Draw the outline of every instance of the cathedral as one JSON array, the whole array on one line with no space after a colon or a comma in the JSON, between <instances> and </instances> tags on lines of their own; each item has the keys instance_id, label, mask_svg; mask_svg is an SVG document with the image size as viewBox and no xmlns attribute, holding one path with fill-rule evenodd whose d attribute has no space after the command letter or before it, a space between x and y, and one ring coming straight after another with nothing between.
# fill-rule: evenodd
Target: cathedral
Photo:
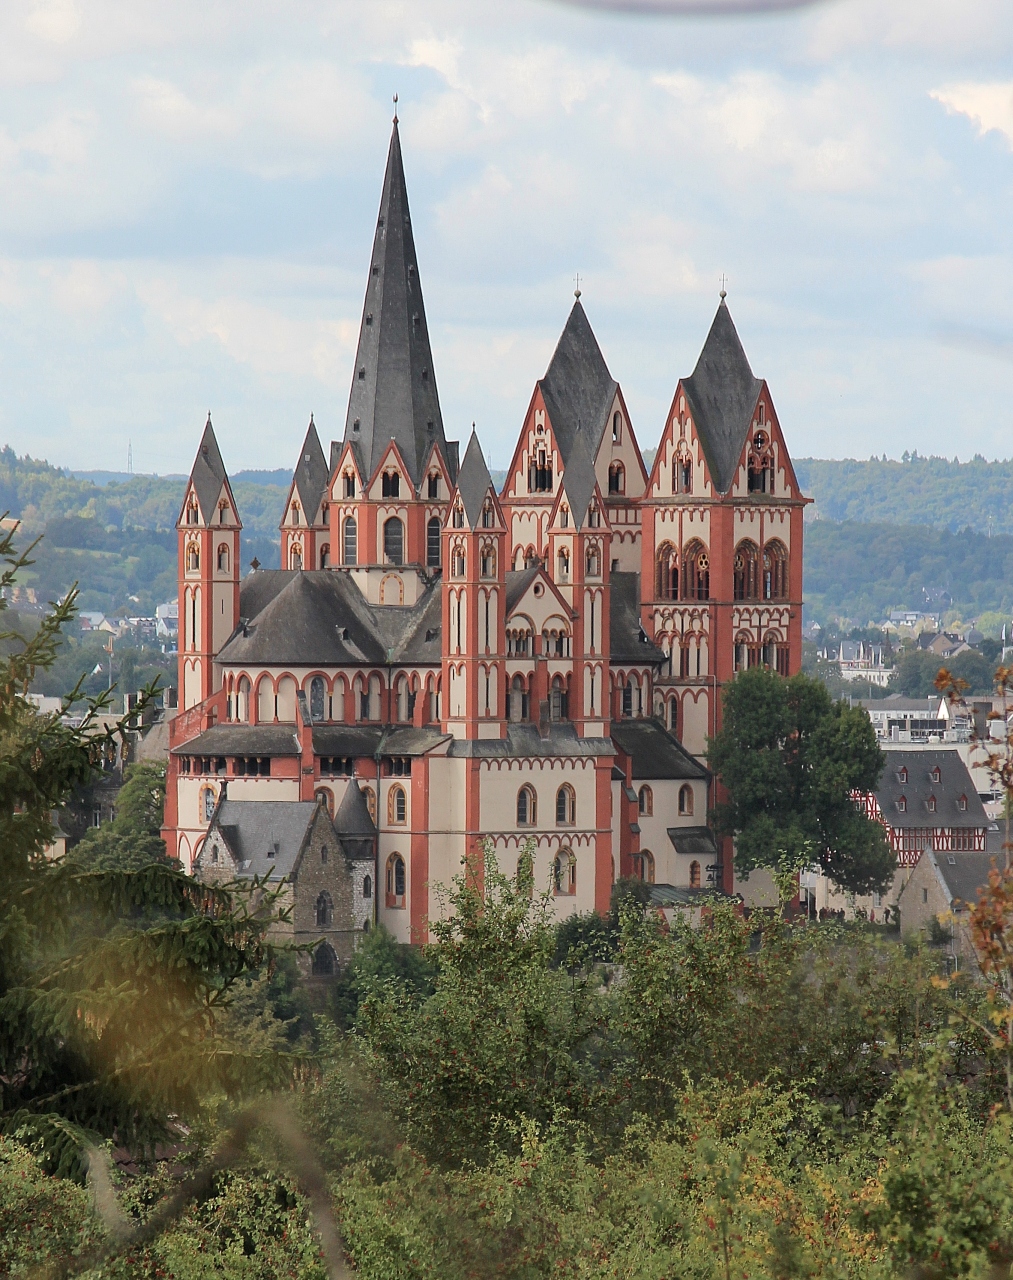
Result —
<instances>
[{"instance_id":1,"label":"cathedral","mask_svg":"<svg viewBox=\"0 0 1013 1280\"><path fill-rule=\"evenodd\" d=\"M402 941L423 942L453 878L487 838L507 875L531 842L536 889L550 891L558 914L607 909L616 878L639 876L660 907L689 903L704 892L735 892L730 842L715 838L706 822L720 784L706 768L707 738L719 728L721 689L740 670L762 663L787 676L801 667L803 499L767 385L752 373L723 294L692 375L678 380L652 463L647 467L630 416L577 294L547 369L532 391L504 483L497 492L474 429L463 452L445 437L395 119L375 232L343 437L324 451L311 418L280 523L280 567L241 572L241 518L209 416L178 520L180 706L173 721L164 837L185 868L216 877L272 866L272 830L292 815L290 867L313 861L313 814L326 811L334 846L356 845L344 858L343 919L332 920L316 869L316 927L346 936L380 922ZM330 973L331 949L313 969Z\"/></svg>"}]
</instances>

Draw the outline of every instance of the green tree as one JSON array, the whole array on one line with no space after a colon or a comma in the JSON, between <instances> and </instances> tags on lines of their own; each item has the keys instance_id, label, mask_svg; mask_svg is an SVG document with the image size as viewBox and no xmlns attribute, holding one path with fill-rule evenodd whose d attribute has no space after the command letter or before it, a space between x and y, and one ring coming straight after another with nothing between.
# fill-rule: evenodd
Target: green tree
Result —
<instances>
[{"instance_id":1,"label":"green tree","mask_svg":"<svg viewBox=\"0 0 1013 1280\"><path fill-rule=\"evenodd\" d=\"M721 779L729 798L716 806L714 817L719 832L735 836L735 863L740 873L803 859L817 863L841 887L858 894L885 888L894 873L894 860L881 825L864 815L853 802L851 793L873 791L886 763L865 710L832 700L821 682L803 674L785 679L761 667L740 674L723 692L723 730L709 743L709 763Z\"/></svg>"},{"instance_id":2,"label":"green tree","mask_svg":"<svg viewBox=\"0 0 1013 1280\"><path fill-rule=\"evenodd\" d=\"M39 1144L47 1169L80 1177L85 1145L111 1139L136 1151L173 1137L214 1098L286 1078L286 1064L275 1054L240 1054L219 1036L216 1025L235 981L269 960L270 897L262 915L233 909L228 893L199 885L160 856L134 868L89 866L70 859L51 864L41 855L52 834L51 815L89 777L107 743L94 721L99 704L92 704L79 727L57 714L41 715L25 696L37 669L52 663L63 627L74 613L73 593L47 615L25 648L0 660L0 1080L0 1131ZM143 828L157 810L158 797L149 776L138 774L137 792L124 820ZM0 537L0 587L7 587L30 561L15 551L13 530Z\"/></svg>"},{"instance_id":3,"label":"green tree","mask_svg":"<svg viewBox=\"0 0 1013 1280\"><path fill-rule=\"evenodd\" d=\"M117 798L116 815L113 821L98 828L91 828L69 855L74 862L97 870L136 870L150 863L168 861L165 845L160 833L165 803L166 771L164 765L156 762L141 762L128 767L124 784Z\"/></svg>"}]
</instances>

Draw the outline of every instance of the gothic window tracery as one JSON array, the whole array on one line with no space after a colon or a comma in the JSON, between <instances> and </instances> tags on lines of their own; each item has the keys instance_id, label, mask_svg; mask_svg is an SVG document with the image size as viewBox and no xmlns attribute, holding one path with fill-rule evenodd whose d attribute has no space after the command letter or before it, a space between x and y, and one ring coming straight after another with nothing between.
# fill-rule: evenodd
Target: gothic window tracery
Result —
<instances>
[{"instance_id":1,"label":"gothic window tracery","mask_svg":"<svg viewBox=\"0 0 1013 1280\"><path fill-rule=\"evenodd\" d=\"M694 539L686 546L683 556L683 600L707 600L710 596L709 565L709 555L707 549L700 540Z\"/></svg>"},{"instance_id":2,"label":"gothic window tracery","mask_svg":"<svg viewBox=\"0 0 1013 1280\"><path fill-rule=\"evenodd\" d=\"M788 579L788 553L783 543L777 538L765 544L763 556L763 598L772 600L787 599L789 594Z\"/></svg>"},{"instance_id":3,"label":"gothic window tracery","mask_svg":"<svg viewBox=\"0 0 1013 1280\"><path fill-rule=\"evenodd\" d=\"M759 549L753 540L746 539L740 542L735 551L733 570L733 599L738 600L755 600L760 598Z\"/></svg>"}]
</instances>

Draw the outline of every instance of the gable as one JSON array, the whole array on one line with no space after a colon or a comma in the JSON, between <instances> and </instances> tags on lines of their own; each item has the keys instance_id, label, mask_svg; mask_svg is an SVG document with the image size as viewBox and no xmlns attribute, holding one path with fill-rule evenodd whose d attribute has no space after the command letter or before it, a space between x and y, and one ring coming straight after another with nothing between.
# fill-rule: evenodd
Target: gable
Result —
<instances>
[{"instance_id":1,"label":"gable","mask_svg":"<svg viewBox=\"0 0 1013 1280\"><path fill-rule=\"evenodd\" d=\"M508 625L513 618L522 616L531 621L536 633L540 634L544 624L550 617L561 614L565 618L573 618L574 611L561 595L543 568L539 567L519 573L513 571L506 574L507 584L507 608L505 621ZM511 586L520 587L516 598L512 598ZM529 579L522 582L517 579Z\"/></svg>"}]
</instances>

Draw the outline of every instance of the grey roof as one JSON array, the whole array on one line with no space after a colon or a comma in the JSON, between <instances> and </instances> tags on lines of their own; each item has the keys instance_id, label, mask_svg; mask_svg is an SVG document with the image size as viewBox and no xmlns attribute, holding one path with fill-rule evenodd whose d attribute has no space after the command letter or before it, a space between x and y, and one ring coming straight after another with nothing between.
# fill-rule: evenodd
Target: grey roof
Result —
<instances>
[{"instance_id":1,"label":"grey roof","mask_svg":"<svg viewBox=\"0 0 1013 1280\"><path fill-rule=\"evenodd\" d=\"M875 794L884 818L892 828L987 828L991 825L978 794L977 787L956 748L923 751L889 751L882 778ZM940 772L940 783L932 783L931 772L936 767ZM935 796L936 808L933 812L927 807L930 796ZM907 769L907 783L901 782L899 776L902 767ZM902 813L898 808L898 801L903 795L907 807ZM966 810L962 811L957 805L962 796L966 801Z\"/></svg>"},{"instance_id":2,"label":"grey roof","mask_svg":"<svg viewBox=\"0 0 1013 1280\"><path fill-rule=\"evenodd\" d=\"M946 885L952 905L963 904L972 907L977 903L979 890L987 885L990 870L998 864L994 854L987 852L957 852L949 854L929 851L929 856Z\"/></svg>"},{"instance_id":3,"label":"grey roof","mask_svg":"<svg viewBox=\"0 0 1013 1280\"><path fill-rule=\"evenodd\" d=\"M580 738L571 723L557 722L549 725L547 737L542 738L536 725L525 723L509 723L507 729L507 737L503 739L453 740L447 754L455 757L508 758L568 756L613 756L614 748L609 738Z\"/></svg>"},{"instance_id":4,"label":"grey roof","mask_svg":"<svg viewBox=\"0 0 1013 1280\"><path fill-rule=\"evenodd\" d=\"M564 468L568 465L578 431L585 436L586 449L592 458L596 456L608 421L608 415L619 384L612 378L581 303L576 299L545 375L538 384L548 413L554 435L563 458Z\"/></svg>"},{"instance_id":5,"label":"grey roof","mask_svg":"<svg viewBox=\"0 0 1013 1280\"><path fill-rule=\"evenodd\" d=\"M667 833L675 851L680 854L717 857L717 848L714 835L710 828L705 826L679 827L667 828Z\"/></svg>"},{"instance_id":6,"label":"grey roof","mask_svg":"<svg viewBox=\"0 0 1013 1280\"><path fill-rule=\"evenodd\" d=\"M926 713L935 713L938 709L941 699L941 695L925 698L912 698L897 694L893 694L881 699L872 698L856 699L855 703L870 711L918 711Z\"/></svg>"},{"instance_id":7,"label":"grey roof","mask_svg":"<svg viewBox=\"0 0 1013 1280\"><path fill-rule=\"evenodd\" d=\"M392 438L396 441L416 488L420 485L423 464L434 441L440 446L454 479L456 459L447 451L410 218L397 121L392 132L348 406L344 439L351 442L364 475L372 476Z\"/></svg>"},{"instance_id":8,"label":"grey roof","mask_svg":"<svg viewBox=\"0 0 1013 1280\"><path fill-rule=\"evenodd\" d=\"M583 526L597 481L585 431L580 429L574 436L569 458L566 460L562 480L562 485L567 497L574 526L579 529Z\"/></svg>"},{"instance_id":9,"label":"grey roof","mask_svg":"<svg viewBox=\"0 0 1013 1280\"><path fill-rule=\"evenodd\" d=\"M311 415L310 421L293 477L295 487L307 522L312 522L324 496L330 474L327 462Z\"/></svg>"},{"instance_id":10,"label":"grey roof","mask_svg":"<svg viewBox=\"0 0 1013 1280\"><path fill-rule=\"evenodd\" d=\"M411 726L386 727L375 725L351 725L316 725L311 732L314 753L319 756L347 758L372 758L378 754L398 756L420 756L450 736L442 733L437 725L418 728Z\"/></svg>"},{"instance_id":11,"label":"grey roof","mask_svg":"<svg viewBox=\"0 0 1013 1280\"><path fill-rule=\"evenodd\" d=\"M614 719L611 724L612 741L632 760L632 775L635 780L650 779L707 779L709 775L705 767L695 760L666 728L660 720L653 718L637 719Z\"/></svg>"},{"instance_id":12,"label":"grey roof","mask_svg":"<svg viewBox=\"0 0 1013 1280\"><path fill-rule=\"evenodd\" d=\"M215 830L219 828L238 865L238 871L243 875L268 877L274 880L291 874L304 847L318 807L316 801L233 801L226 799L220 803L203 848L207 849L213 842Z\"/></svg>"},{"instance_id":13,"label":"grey roof","mask_svg":"<svg viewBox=\"0 0 1013 1280\"><path fill-rule=\"evenodd\" d=\"M334 825L340 837L354 837L371 838L376 835L376 827L370 814L365 797L361 789L355 781L350 781L346 787L345 792L335 814Z\"/></svg>"},{"instance_id":14,"label":"grey roof","mask_svg":"<svg viewBox=\"0 0 1013 1280\"><path fill-rule=\"evenodd\" d=\"M482 507L492 485L491 477L476 433L473 429L457 479L457 489L463 504L469 527L474 528L478 525Z\"/></svg>"},{"instance_id":15,"label":"grey roof","mask_svg":"<svg viewBox=\"0 0 1013 1280\"><path fill-rule=\"evenodd\" d=\"M217 442L209 413L200 444L190 476L190 480L195 490L203 517L206 523L211 523L222 487L228 478ZM184 519L182 510L180 520Z\"/></svg>"},{"instance_id":16,"label":"grey roof","mask_svg":"<svg viewBox=\"0 0 1013 1280\"><path fill-rule=\"evenodd\" d=\"M697 431L715 488L721 493L727 493L734 479L762 383L753 375L725 301L722 299L692 375L683 381Z\"/></svg>"},{"instance_id":17,"label":"grey roof","mask_svg":"<svg viewBox=\"0 0 1013 1280\"><path fill-rule=\"evenodd\" d=\"M286 756L299 754L300 746L294 725L263 725L219 724L211 727L195 737L173 749L171 754L179 756Z\"/></svg>"},{"instance_id":18,"label":"grey roof","mask_svg":"<svg viewBox=\"0 0 1013 1280\"><path fill-rule=\"evenodd\" d=\"M651 888L650 898L652 906L661 907L686 906L694 906L713 898L728 898L732 897L716 886L701 887L675 886L664 884L653 884Z\"/></svg>"},{"instance_id":19,"label":"grey roof","mask_svg":"<svg viewBox=\"0 0 1013 1280\"><path fill-rule=\"evenodd\" d=\"M610 575L610 654L613 662L659 665L665 661L665 654L647 636L642 626L640 614L640 574L614 571Z\"/></svg>"},{"instance_id":20,"label":"grey roof","mask_svg":"<svg viewBox=\"0 0 1013 1280\"><path fill-rule=\"evenodd\" d=\"M538 564L522 570L507 570L504 575L505 583L505 616L508 620L530 585L541 571L542 565Z\"/></svg>"},{"instance_id":21,"label":"grey roof","mask_svg":"<svg viewBox=\"0 0 1013 1280\"><path fill-rule=\"evenodd\" d=\"M258 569L240 580L240 601L239 614L240 618L250 619L257 616L291 580L294 571L277 569Z\"/></svg>"}]
</instances>

